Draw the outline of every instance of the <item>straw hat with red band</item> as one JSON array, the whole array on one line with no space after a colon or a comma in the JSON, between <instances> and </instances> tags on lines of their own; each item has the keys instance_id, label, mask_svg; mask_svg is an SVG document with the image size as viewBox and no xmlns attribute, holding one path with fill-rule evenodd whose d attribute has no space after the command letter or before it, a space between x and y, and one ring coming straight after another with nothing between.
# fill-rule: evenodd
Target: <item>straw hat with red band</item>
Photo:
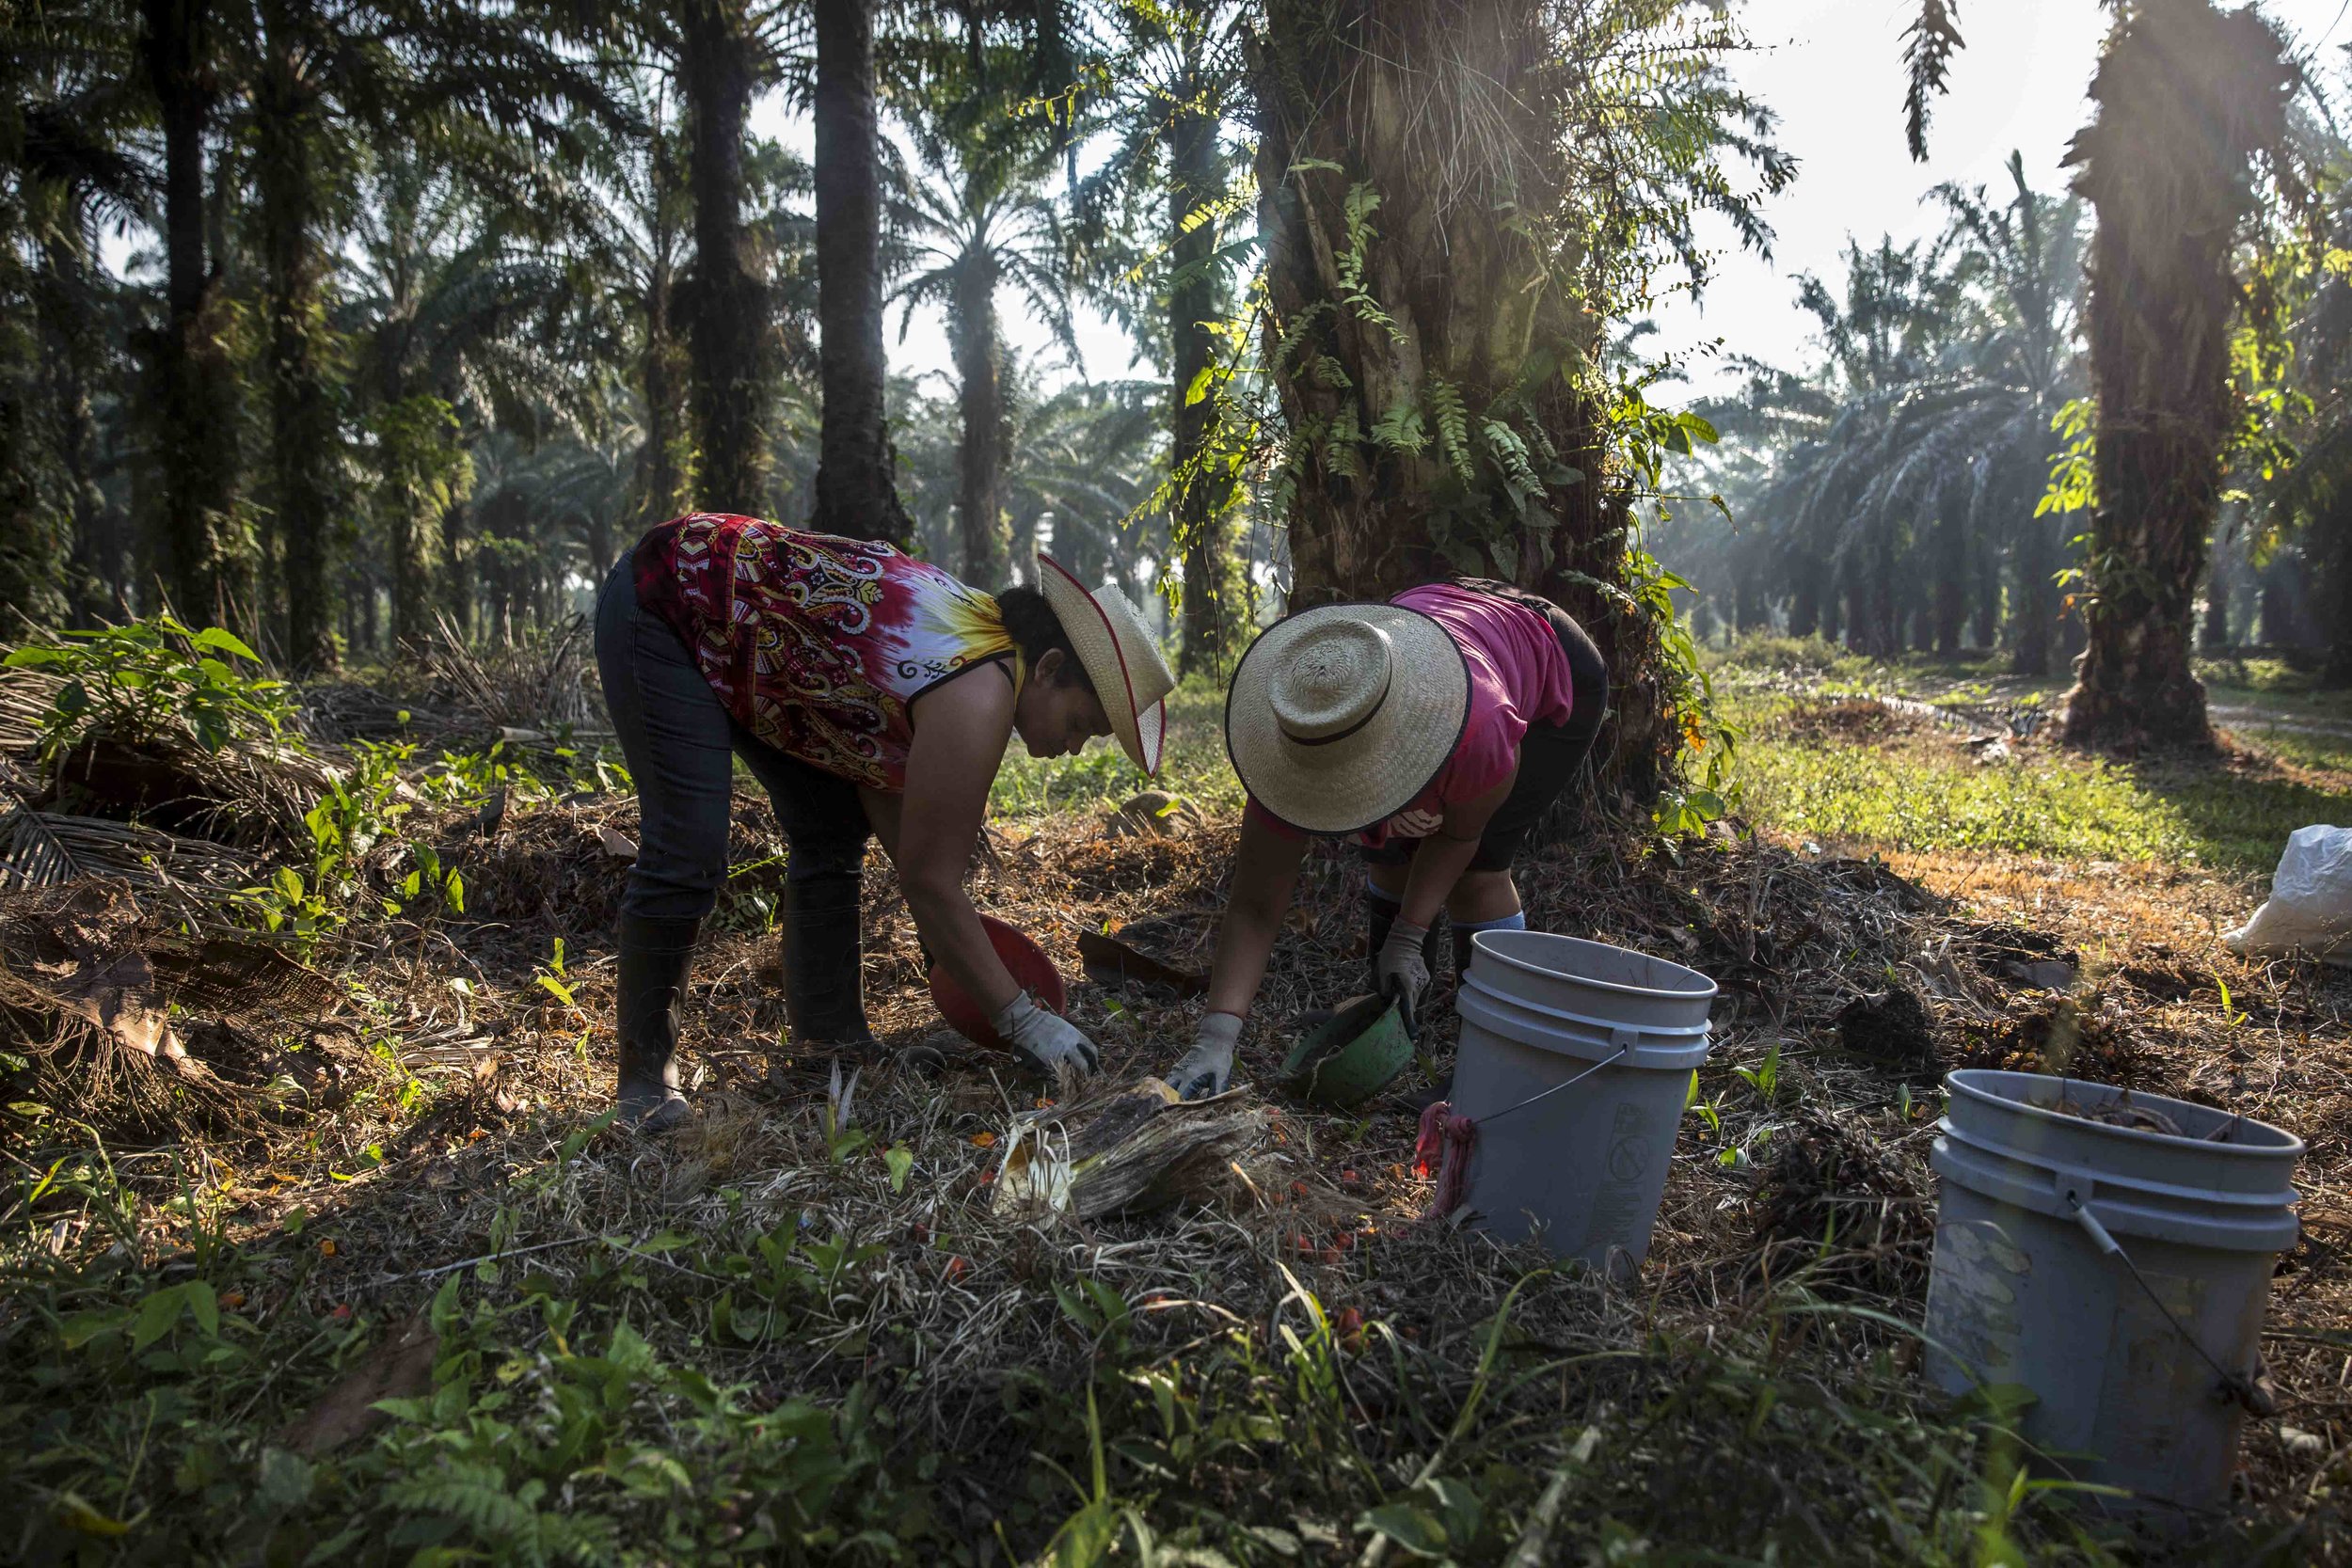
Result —
<instances>
[{"instance_id":1,"label":"straw hat with red band","mask_svg":"<svg viewBox=\"0 0 2352 1568\"><path fill-rule=\"evenodd\" d=\"M1040 585L1087 673L1123 751L1148 774L1157 774L1165 733L1164 698L1177 682L1138 611L1116 587L1106 583L1090 593L1061 564L1041 551L1038 557Z\"/></svg>"}]
</instances>

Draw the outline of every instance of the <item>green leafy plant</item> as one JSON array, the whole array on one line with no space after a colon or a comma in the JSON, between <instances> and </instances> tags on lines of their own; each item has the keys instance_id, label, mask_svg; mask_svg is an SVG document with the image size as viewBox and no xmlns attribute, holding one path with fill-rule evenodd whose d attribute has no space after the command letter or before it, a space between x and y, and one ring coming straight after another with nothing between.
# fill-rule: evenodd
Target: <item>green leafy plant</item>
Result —
<instances>
[{"instance_id":1,"label":"green leafy plant","mask_svg":"<svg viewBox=\"0 0 2352 1568\"><path fill-rule=\"evenodd\" d=\"M39 670L64 682L40 721L41 753L48 759L100 732L135 744L179 738L214 752L233 739L280 736L294 721L284 683L260 673L261 657L234 635L220 626L193 630L167 613L116 626L62 632L59 641L18 648L0 662L5 668Z\"/></svg>"}]
</instances>

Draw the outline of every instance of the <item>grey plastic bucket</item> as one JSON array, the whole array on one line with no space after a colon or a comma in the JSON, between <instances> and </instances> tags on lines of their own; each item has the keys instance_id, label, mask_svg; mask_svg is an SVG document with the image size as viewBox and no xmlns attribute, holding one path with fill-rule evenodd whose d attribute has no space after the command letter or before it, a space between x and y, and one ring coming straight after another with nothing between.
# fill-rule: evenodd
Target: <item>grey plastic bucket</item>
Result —
<instances>
[{"instance_id":1,"label":"grey plastic bucket","mask_svg":"<svg viewBox=\"0 0 2352 1568\"><path fill-rule=\"evenodd\" d=\"M2226 1501L2244 1411L2216 1369L2250 1383L2276 1256L2297 1239L2292 1171L2304 1145L2282 1130L2190 1102L2134 1093L2130 1104L2163 1113L2185 1136L2093 1122L2048 1109L2062 1097L2089 1109L2116 1100L2124 1091L2072 1080L1983 1069L1948 1074L1949 1103L1931 1160L1942 1181L1927 1315L1929 1377L1955 1396L1979 1386L2022 1386L2035 1396L2018 1424L2049 1468L2082 1481L2125 1488L2138 1498L2201 1511Z\"/></svg>"},{"instance_id":2,"label":"grey plastic bucket","mask_svg":"<svg viewBox=\"0 0 2352 1568\"><path fill-rule=\"evenodd\" d=\"M1452 1109L1478 1124L1467 1171L1465 1201L1482 1226L1514 1241L1534 1233L1553 1254L1627 1274L1646 1256L1690 1078L1709 1050L1708 1011L1718 988L1696 971L1627 949L1540 931L1478 932L1456 1003L1462 1027L1452 1092Z\"/></svg>"}]
</instances>

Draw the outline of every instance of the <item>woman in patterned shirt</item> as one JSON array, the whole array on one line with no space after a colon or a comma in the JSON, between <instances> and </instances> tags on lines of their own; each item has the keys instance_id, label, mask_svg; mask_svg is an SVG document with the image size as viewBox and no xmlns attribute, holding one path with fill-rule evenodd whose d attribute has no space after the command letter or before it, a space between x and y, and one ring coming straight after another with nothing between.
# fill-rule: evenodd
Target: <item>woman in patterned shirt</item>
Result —
<instances>
[{"instance_id":1,"label":"woman in patterned shirt","mask_svg":"<svg viewBox=\"0 0 2352 1568\"><path fill-rule=\"evenodd\" d=\"M1048 556L1038 556L1039 587L985 594L887 545L807 532L744 515L696 514L654 528L612 573L597 603L596 649L601 684L642 803L641 847L620 909L618 1100L627 1119L651 1131L674 1126L687 1113L675 1069L676 1015L698 930L726 873L733 758L740 756L768 791L789 847L783 917L785 1003L793 1041L803 1051L871 1047L860 986L859 883L868 834L882 838L926 947L964 990L990 1008L997 1034L1028 1068L1045 1077L1094 1069L1098 1053L1084 1034L1023 993L995 954L962 885L994 777L1013 734L1038 757L1076 753L1090 737L1111 734L1147 774L1157 770L1170 673L1136 610L1112 587L1089 592Z\"/></svg>"}]
</instances>

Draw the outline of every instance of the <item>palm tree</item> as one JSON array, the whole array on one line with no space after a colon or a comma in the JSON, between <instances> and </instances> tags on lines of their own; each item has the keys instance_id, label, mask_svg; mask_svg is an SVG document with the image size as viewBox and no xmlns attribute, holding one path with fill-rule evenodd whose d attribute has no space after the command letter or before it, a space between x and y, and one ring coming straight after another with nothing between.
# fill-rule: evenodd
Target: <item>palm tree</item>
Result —
<instances>
[{"instance_id":1,"label":"palm tree","mask_svg":"<svg viewBox=\"0 0 2352 1568\"><path fill-rule=\"evenodd\" d=\"M1173 539L1182 554L1184 626L1179 665L1184 673L1216 670L1230 648L1239 591L1228 535L1241 491L1242 465L1231 440L1219 441L1219 412L1228 403L1214 385L1218 325L1232 313L1232 272L1251 242L1230 245L1225 231L1241 214L1233 186L1245 160L1223 135L1228 119L1245 108L1249 73L1244 51L1245 11L1225 0L1123 0L1105 8L1114 33L1096 70L1096 120L1116 137L1108 157L1077 189L1078 227L1096 289L1164 352L1169 371L1167 417L1171 435L1167 492Z\"/></svg>"},{"instance_id":2,"label":"palm tree","mask_svg":"<svg viewBox=\"0 0 2352 1568\"><path fill-rule=\"evenodd\" d=\"M142 340L152 369L162 512L157 556L167 596L187 615L230 620L231 601L249 603L250 576L238 505L237 383L227 342L219 279L222 259L208 247L205 144L219 97L214 50L221 21L211 0L140 0L140 50L144 79L161 119L163 162L164 321Z\"/></svg>"},{"instance_id":3,"label":"palm tree","mask_svg":"<svg viewBox=\"0 0 2352 1568\"><path fill-rule=\"evenodd\" d=\"M261 0L248 11L224 13L223 76L244 82L245 114L230 120L248 142L268 334L270 513L282 567L288 655L296 669L319 668L333 659L328 586L333 519L342 511L342 413L325 297L332 248L351 202L364 145L396 140L417 145L454 172L496 183L511 182L535 157L571 166L604 135L634 127L607 91L598 60L578 61L534 9L448 14L385 0ZM577 212L536 204L552 227Z\"/></svg>"},{"instance_id":4,"label":"palm tree","mask_svg":"<svg viewBox=\"0 0 2352 1568\"><path fill-rule=\"evenodd\" d=\"M895 223L912 269L894 293L901 305L901 341L916 306L934 303L945 309L958 382L960 419L957 567L980 584L1004 581L1008 563L1002 481L1006 451L1005 366L996 298L1003 288L1015 291L1075 361L1065 244L1058 216L1043 187L1050 153L1036 141L1018 135L958 135L929 126L914 136L922 175L893 203Z\"/></svg>"},{"instance_id":5,"label":"palm tree","mask_svg":"<svg viewBox=\"0 0 2352 1568\"><path fill-rule=\"evenodd\" d=\"M1435 7L1419 0L1270 0L1255 51L1261 231L1266 247L1263 357L1284 434L1268 500L1286 519L1301 599L1380 595L1442 570L1468 570L1540 586L1592 627L1612 668L1618 728L1607 787L1648 799L1679 748L1679 676L1664 657L1671 607L1633 537L1632 491L1655 488L1670 445L1688 446L1695 427L1649 409L1599 362L1600 325L1642 293L1659 264L1675 261L1704 271L1691 221L1702 207L1729 215L1753 244L1768 237L1726 168L1752 160L1770 189L1794 173L1764 142L1771 117L1724 83L1717 62L1740 39L1719 10L1674 0L1565 8L1527 0L1477 8Z\"/></svg>"},{"instance_id":6,"label":"palm tree","mask_svg":"<svg viewBox=\"0 0 2352 1568\"><path fill-rule=\"evenodd\" d=\"M131 62L119 8L102 5L47 7L37 28L12 29L0 58L0 636L13 637L26 622L43 626L97 613L123 584L119 562L101 560L105 501L96 479L94 393L107 368L108 344L119 336L119 293L93 262L100 224L135 218L152 194L152 171L130 151L140 105L124 85Z\"/></svg>"},{"instance_id":7,"label":"palm tree","mask_svg":"<svg viewBox=\"0 0 2352 1568\"><path fill-rule=\"evenodd\" d=\"M678 293L691 347L691 373L689 401L697 447L696 505L716 510L758 511L765 500L776 369L775 311L755 234L747 224L746 127L754 89L771 70L771 55L747 0L684 0L677 9L677 79L687 113L695 250L692 271Z\"/></svg>"},{"instance_id":8,"label":"palm tree","mask_svg":"<svg viewBox=\"0 0 2352 1568\"><path fill-rule=\"evenodd\" d=\"M911 544L914 526L898 496L887 424L882 239L883 187L876 98L873 0L813 0L815 45L816 232L822 418L812 523L818 531Z\"/></svg>"},{"instance_id":9,"label":"palm tree","mask_svg":"<svg viewBox=\"0 0 2352 1568\"><path fill-rule=\"evenodd\" d=\"M2224 15L2204 0L2138 0L2119 20L2090 90L2098 111L2071 151L2079 188L2099 216L2089 264L2090 359L2100 411L2091 534L2090 644L2069 701L2065 736L2072 744L2121 748L2212 745L2202 687L2192 671L2195 593L2219 501L2224 453L2236 418L2230 353L2237 291L2233 253L2259 207L2258 166L2284 144L2287 99L2297 76L2277 31L2252 8Z\"/></svg>"},{"instance_id":10,"label":"palm tree","mask_svg":"<svg viewBox=\"0 0 2352 1568\"><path fill-rule=\"evenodd\" d=\"M2089 648L2069 703L2065 735L2072 743L2125 749L2212 745L2202 689L2191 668L2194 601L2219 501L2223 455L2234 419L2228 354L2236 297L2235 251L2254 213L2263 170L2286 154L2286 102L2298 75L2277 31L2251 8L2223 14L2207 0L2107 0L2116 14L2090 92L2098 110L2069 155L2080 168L2075 186L2097 214L2088 324L2096 408ZM1928 108L1962 42L1950 0L1925 0L1906 35L1911 150L1923 158Z\"/></svg>"},{"instance_id":11,"label":"palm tree","mask_svg":"<svg viewBox=\"0 0 2352 1568\"><path fill-rule=\"evenodd\" d=\"M375 439L371 450L392 594L391 641L400 646L424 635L436 602L471 603L461 587L454 513L470 488L461 412L479 424L534 431L551 422L584 430L596 416L598 375L593 356L569 352L580 321L565 259L519 240L510 225L515 207L500 200L492 216L477 194L410 157L378 155L359 211L342 309L343 325L358 339L358 388Z\"/></svg>"}]
</instances>

